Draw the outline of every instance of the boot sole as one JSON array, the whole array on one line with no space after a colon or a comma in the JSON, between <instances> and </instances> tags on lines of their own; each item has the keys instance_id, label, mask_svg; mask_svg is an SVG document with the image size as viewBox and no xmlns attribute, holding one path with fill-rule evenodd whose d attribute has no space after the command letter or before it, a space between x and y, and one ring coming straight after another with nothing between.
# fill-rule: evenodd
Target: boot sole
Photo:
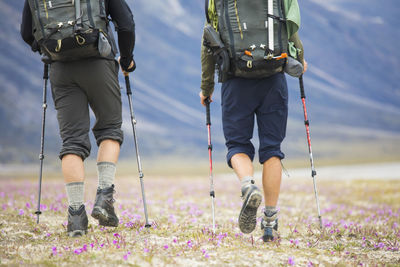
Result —
<instances>
[{"instance_id":1,"label":"boot sole","mask_svg":"<svg viewBox=\"0 0 400 267\"><path fill-rule=\"evenodd\" d=\"M244 202L238 219L240 231L246 234L250 233L256 228L257 220L256 215L257 217L257 210L261 203L262 197L261 193L259 191L255 191L250 194L249 195Z\"/></svg>"},{"instance_id":2,"label":"boot sole","mask_svg":"<svg viewBox=\"0 0 400 267\"><path fill-rule=\"evenodd\" d=\"M87 234L87 230L76 230L68 232L68 236L71 237L79 237Z\"/></svg>"},{"instance_id":3,"label":"boot sole","mask_svg":"<svg viewBox=\"0 0 400 267\"><path fill-rule=\"evenodd\" d=\"M94 207L92 212L91 215L94 218L99 221L99 225L104 226L117 227L118 225L118 221L116 222L112 220L106 210L100 207Z\"/></svg>"}]
</instances>

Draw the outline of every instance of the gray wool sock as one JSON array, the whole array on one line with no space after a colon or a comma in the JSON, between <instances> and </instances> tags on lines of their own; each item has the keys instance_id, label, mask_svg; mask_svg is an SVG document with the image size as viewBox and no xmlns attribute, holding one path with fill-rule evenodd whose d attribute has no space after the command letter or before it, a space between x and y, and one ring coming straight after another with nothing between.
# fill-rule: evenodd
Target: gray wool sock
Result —
<instances>
[{"instance_id":1,"label":"gray wool sock","mask_svg":"<svg viewBox=\"0 0 400 267\"><path fill-rule=\"evenodd\" d=\"M70 207L74 210L78 210L83 203L84 201L84 183L82 182L72 182L74 183L70 183L66 184L66 188L68 201Z\"/></svg>"},{"instance_id":2,"label":"gray wool sock","mask_svg":"<svg viewBox=\"0 0 400 267\"><path fill-rule=\"evenodd\" d=\"M241 181L241 185L242 189L250 184L254 183L254 178L250 176L245 176L247 177L243 177Z\"/></svg>"},{"instance_id":3,"label":"gray wool sock","mask_svg":"<svg viewBox=\"0 0 400 267\"><path fill-rule=\"evenodd\" d=\"M115 175L116 171L116 166L114 163L110 162L99 162L97 163L98 181L98 187L101 189L108 188L106 187L111 187L114 182Z\"/></svg>"},{"instance_id":4,"label":"gray wool sock","mask_svg":"<svg viewBox=\"0 0 400 267\"><path fill-rule=\"evenodd\" d=\"M265 206L264 212L265 216L269 217L273 217L276 213L277 215L277 211L276 206Z\"/></svg>"}]
</instances>

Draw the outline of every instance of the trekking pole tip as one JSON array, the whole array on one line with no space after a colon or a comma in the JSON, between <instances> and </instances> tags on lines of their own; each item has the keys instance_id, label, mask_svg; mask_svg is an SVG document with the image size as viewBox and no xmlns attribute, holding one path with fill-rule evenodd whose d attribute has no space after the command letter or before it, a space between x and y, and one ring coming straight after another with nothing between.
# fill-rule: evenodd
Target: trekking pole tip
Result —
<instances>
[{"instance_id":1,"label":"trekking pole tip","mask_svg":"<svg viewBox=\"0 0 400 267\"><path fill-rule=\"evenodd\" d=\"M146 225L145 223L145 228L151 228L151 224L147 223Z\"/></svg>"}]
</instances>

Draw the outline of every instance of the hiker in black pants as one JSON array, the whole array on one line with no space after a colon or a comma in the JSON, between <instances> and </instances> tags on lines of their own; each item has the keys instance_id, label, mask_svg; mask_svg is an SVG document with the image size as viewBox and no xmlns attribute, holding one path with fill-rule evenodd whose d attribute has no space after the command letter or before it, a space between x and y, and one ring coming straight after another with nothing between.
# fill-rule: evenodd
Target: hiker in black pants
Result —
<instances>
[{"instance_id":1,"label":"hiker in black pants","mask_svg":"<svg viewBox=\"0 0 400 267\"><path fill-rule=\"evenodd\" d=\"M91 215L98 220L100 225L116 227L119 222L113 207L114 181L116 169L116 165L123 140L123 133L121 129L122 119L122 109L121 94L118 79L119 65L115 58L117 52L111 31L109 27L98 32L108 37L105 45L110 45L112 49L98 56L87 56L81 59L79 54L67 59L59 59L56 52L62 51L68 43L61 40L57 40L57 46L50 56L51 60L50 69L50 78L54 103L56 109L62 143L62 148L59 156L61 160L63 173L69 205L68 212L68 227L67 231L70 236L79 236L87 233L88 221L84 204L84 161L90 154L91 146L88 133L90 129L89 106L97 119L92 130L99 148L97 157L98 187L94 207ZM135 27L132 12L124 0L114 0L94 1L88 0L80 6L88 13L82 12L75 21L60 21L59 26L60 32L66 24L77 25L79 20L83 23L92 23L96 20L109 23L106 18L110 17L116 26L120 56L120 65L123 72L132 72L136 67L133 58L133 52L135 41ZM37 35L40 28L35 22L36 16L41 13L35 11L36 7L44 4L45 18L49 16L50 12L56 12L57 1L40 2L32 0L26 0L23 12L21 27L21 34L24 41L29 44L34 52L39 51L46 55L49 50L43 49L42 44L38 46ZM76 40L82 43L83 37L76 35ZM85 15L90 18L85 21ZM73 6L68 10L75 10ZM43 18L40 27L47 26L42 24Z\"/></svg>"},{"instance_id":2,"label":"hiker in black pants","mask_svg":"<svg viewBox=\"0 0 400 267\"><path fill-rule=\"evenodd\" d=\"M259 161L263 166L262 176L265 206L261 228L264 229L263 238L265 242L273 240L278 221L276 208L280 191L282 171L281 162L285 155L281 150L281 144L285 137L288 112L288 91L284 71L297 78L308 68L303 56L303 47L297 33L300 23L299 7L296 0L257 0L239 3L233 0L206 0L206 13L207 21L204 29L201 52L202 74L200 101L204 105L206 99L211 100L214 89L214 77L215 67L217 63L219 74L219 81L222 82L221 97L223 130L228 151L227 160L229 167L233 168L241 182L243 204L238 220L240 230L244 233L251 233L256 227L257 210L262 200L262 193L254 183L253 160L255 153L251 139L253 135L254 120L257 120L259 139Z\"/></svg>"}]
</instances>

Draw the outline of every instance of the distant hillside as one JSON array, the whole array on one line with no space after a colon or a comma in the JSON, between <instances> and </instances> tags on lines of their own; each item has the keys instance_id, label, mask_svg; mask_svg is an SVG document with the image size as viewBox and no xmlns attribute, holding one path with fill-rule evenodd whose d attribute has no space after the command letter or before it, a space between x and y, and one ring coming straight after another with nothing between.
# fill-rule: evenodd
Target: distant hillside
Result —
<instances>
[{"instance_id":1,"label":"distant hillside","mask_svg":"<svg viewBox=\"0 0 400 267\"><path fill-rule=\"evenodd\" d=\"M305 54L310 66L305 78L307 102L315 153L322 158L395 156L400 146L400 90L399 86L400 52L396 45L400 37L400 7L395 0L376 1L334 0L301 0L300 4L302 15L302 28L300 32L305 48ZM200 75L199 46L204 21L203 0L184 1L180 0L128 1L134 13L137 33L135 56L138 68L132 75L134 94L134 108L136 113L141 151L147 157L172 154L193 157L206 156L206 135L204 110L198 102ZM20 37L19 30L23 1L0 1L0 121L1 129L0 150L0 162L20 161L25 162L36 160L40 145L41 101L42 93L42 64L38 55L33 54ZM289 158L305 157L307 153L297 79L288 78L290 89L290 115L287 139L284 146ZM224 160L225 151L220 116L219 86L217 86L212 107L212 129L216 160ZM56 119L49 89L48 100L50 106L47 113L46 152L53 156L57 154L60 144ZM130 120L126 97L123 93L124 111L124 127L126 141L121 154L126 157L133 155ZM124 94L125 87L121 75L120 79Z\"/></svg>"}]
</instances>

